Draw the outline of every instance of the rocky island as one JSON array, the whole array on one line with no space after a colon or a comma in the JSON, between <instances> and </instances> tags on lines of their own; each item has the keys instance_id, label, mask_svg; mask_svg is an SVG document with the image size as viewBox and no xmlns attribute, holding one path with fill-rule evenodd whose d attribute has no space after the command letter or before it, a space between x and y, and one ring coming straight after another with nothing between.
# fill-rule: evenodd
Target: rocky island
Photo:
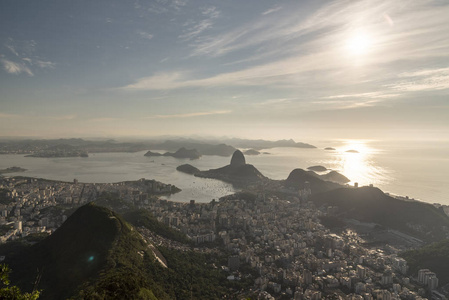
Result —
<instances>
[{"instance_id":1,"label":"rocky island","mask_svg":"<svg viewBox=\"0 0 449 300\"><path fill-rule=\"evenodd\" d=\"M177 167L176 170L178 170L178 171L192 175L194 175L200 172L201 171L197 168L189 164L185 164Z\"/></svg>"},{"instance_id":2,"label":"rocky island","mask_svg":"<svg viewBox=\"0 0 449 300\"><path fill-rule=\"evenodd\" d=\"M183 147L179 149L174 153L168 152L167 152L163 154L155 152L149 151L143 156L150 156L148 157L155 156L169 156L177 158L188 158L192 160L201 158L201 154L195 149L187 149Z\"/></svg>"},{"instance_id":3,"label":"rocky island","mask_svg":"<svg viewBox=\"0 0 449 300\"><path fill-rule=\"evenodd\" d=\"M258 151L254 149L251 149L247 150L243 153L246 155L258 155L262 154Z\"/></svg>"},{"instance_id":4,"label":"rocky island","mask_svg":"<svg viewBox=\"0 0 449 300\"><path fill-rule=\"evenodd\" d=\"M5 169L0 169L0 174L11 173L24 172L28 170L20 167L12 166L14 167L10 167Z\"/></svg>"},{"instance_id":5,"label":"rocky island","mask_svg":"<svg viewBox=\"0 0 449 300\"><path fill-rule=\"evenodd\" d=\"M359 153L359 151L351 149L352 150L348 150L344 152L351 153Z\"/></svg>"},{"instance_id":6,"label":"rocky island","mask_svg":"<svg viewBox=\"0 0 449 300\"><path fill-rule=\"evenodd\" d=\"M317 172L323 172L329 170L326 167L322 166L312 166L307 168L309 170L311 170Z\"/></svg>"},{"instance_id":7,"label":"rocky island","mask_svg":"<svg viewBox=\"0 0 449 300\"><path fill-rule=\"evenodd\" d=\"M200 171L193 174L198 177L218 179L227 182L238 185L246 185L252 183L259 183L270 180L261 173L251 164L246 164L245 158L243 154L240 150L236 150L232 156L230 164L226 166L216 169L211 169L207 171Z\"/></svg>"}]
</instances>

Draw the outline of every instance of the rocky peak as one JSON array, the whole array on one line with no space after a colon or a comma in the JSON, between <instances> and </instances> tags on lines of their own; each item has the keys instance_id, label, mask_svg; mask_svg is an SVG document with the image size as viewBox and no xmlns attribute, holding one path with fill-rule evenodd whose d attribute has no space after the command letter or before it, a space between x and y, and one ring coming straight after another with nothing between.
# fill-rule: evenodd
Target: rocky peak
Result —
<instances>
[{"instance_id":1,"label":"rocky peak","mask_svg":"<svg viewBox=\"0 0 449 300\"><path fill-rule=\"evenodd\" d=\"M245 158L243 154L240 150L236 150L233 154L230 164L232 166L237 166L235 167L241 166L246 164L246 162Z\"/></svg>"}]
</instances>

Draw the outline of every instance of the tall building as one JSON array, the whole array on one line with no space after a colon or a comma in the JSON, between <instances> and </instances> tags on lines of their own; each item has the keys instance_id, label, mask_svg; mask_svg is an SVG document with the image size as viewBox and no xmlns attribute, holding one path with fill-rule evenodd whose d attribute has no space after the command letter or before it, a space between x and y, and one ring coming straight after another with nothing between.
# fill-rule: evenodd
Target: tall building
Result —
<instances>
[{"instance_id":1,"label":"tall building","mask_svg":"<svg viewBox=\"0 0 449 300\"><path fill-rule=\"evenodd\" d=\"M364 279L366 276L366 270L363 266L359 265L357 267L357 273L359 278Z\"/></svg>"},{"instance_id":2,"label":"tall building","mask_svg":"<svg viewBox=\"0 0 449 300\"><path fill-rule=\"evenodd\" d=\"M437 279L436 275L430 275L428 279L427 285L430 290L433 290L437 288L438 286L438 277Z\"/></svg>"},{"instance_id":3,"label":"tall building","mask_svg":"<svg viewBox=\"0 0 449 300\"><path fill-rule=\"evenodd\" d=\"M304 284L307 285L308 285L312 283L312 272L310 270L306 269L305 268L303 272L303 276Z\"/></svg>"}]
</instances>

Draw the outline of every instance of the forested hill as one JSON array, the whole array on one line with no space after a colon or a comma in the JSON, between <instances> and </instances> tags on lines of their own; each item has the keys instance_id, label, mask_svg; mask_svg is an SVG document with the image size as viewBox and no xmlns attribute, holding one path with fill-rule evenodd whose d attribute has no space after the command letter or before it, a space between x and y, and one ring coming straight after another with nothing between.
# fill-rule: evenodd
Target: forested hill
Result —
<instances>
[{"instance_id":1,"label":"forested hill","mask_svg":"<svg viewBox=\"0 0 449 300\"><path fill-rule=\"evenodd\" d=\"M416 201L408 201L397 199L387 195L377 188L371 187L363 187L359 188L342 188L319 194L312 195L311 199L317 206L338 206L340 217L350 218L365 222L372 222L390 228L399 230L413 235L427 241L437 241L446 237L446 233L449 228L449 219L445 213L430 204Z\"/></svg>"},{"instance_id":2,"label":"forested hill","mask_svg":"<svg viewBox=\"0 0 449 300\"><path fill-rule=\"evenodd\" d=\"M32 246L28 246L20 242L13 242L0 246L0 254L6 256L5 262L12 269L11 280L25 291L31 291L35 285L43 291L39 299L66 299L71 297L77 299L184 299L192 295L196 298L219 299L230 292L222 285L226 282L225 275L218 270L212 268L210 261L205 254L192 252L183 252L175 249L159 248L157 253L168 267L158 262L152 249L134 227L129 224L119 215L110 210L91 203L81 207L70 216L63 225L50 236ZM162 224L157 224L140 212L127 216L134 221L142 217L141 225L153 226L162 233L173 234L167 229L161 229ZM180 236L172 236L181 240Z\"/></svg>"}]
</instances>

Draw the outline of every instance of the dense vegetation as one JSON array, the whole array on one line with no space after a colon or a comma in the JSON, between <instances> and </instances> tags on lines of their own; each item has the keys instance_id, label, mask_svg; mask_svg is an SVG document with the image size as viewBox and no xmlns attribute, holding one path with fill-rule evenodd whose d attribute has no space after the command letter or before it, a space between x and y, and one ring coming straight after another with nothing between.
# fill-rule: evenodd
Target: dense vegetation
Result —
<instances>
[{"instance_id":1,"label":"dense vegetation","mask_svg":"<svg viewBox=\"0 0 449 300\"><path fill-rule=\"evenodd\" d=\"M160 222L148 211L143 209L135 210L123 214L124 219L128 222L137 227L141 227L142 226L159 235L166 238L183 243L189 243L190 241L185 234L166 225Z\"/></svg>"},{"instance_id":2,"label":"dense vegetation","mask_svg":"<svg viewBox=\"0 0 449 300\"><path fill-rule=\"evenodd\" d=\"M449 239L445 239L445 240L425 246L417 250L408 251L401 254L402 257L407 260L410 267L409 272L413 275L417 275L418 270L423 269L429 269L435 273L439 279L439 285L442 286L447 283L449 283Z\"/></svg>"},{"instance_id":3,"label":"dense vegetation","mask_svg":"<svg viewBox=\"0 0 449 300\"><path fill-rule=\"evenodd\" d=\"M35 290L30 293L23 293L20 288L11 284L9 278L9 274L11 271L8 266L2 264L0 267L0 299L23 300L35 300L39 298L40 291Z\"/></svg>"},{"instance_id":4,"label":"dense vegetation","mask_svg":"<svg viewBox=\"0 0 449 300\"><path fill-rule=\"evenodd\" d=\"M10 191L6 189L0 189L0 204L8 205L9 204L12 202L14 202L14 200L7 196L7 193Z\"/></svg>"},{"instance_id":5,"label":"dense vegetation","mask_svg":"<svg viewBox=\"0 0 449 300\"><path fill-rule=\"evenodd\" d=\"M137 231L120 216L110 210L91 203L81 207L67 219L65 223L50 236L30 247L25 240L5 244L0 247L0 254L7 257L6 262L14 271L11 275L12 281L26 291L31 291L37 285L42 290L41 299L65 299L70 297L84 299L185 299L190 297L208 299L221 299L224 295L229 294L231 285L220 270L213 267L213 264L220 265L218 255L204 254L163 248L160 251L169 268L164 267L156 260L153 252ZM181 240L186 237L176 235L143 211L137 211L127 215L137 223L145 224L166 235ZM143 220L139 221L140 216Z\"/></svg>"},{"instance_id":6,"label":"dense vegetation","mask_svg":"<svg viewBox=\"0 0 449 300\"><path fill-rule=\"evenodd\" d=\"M352 218L364 222L373 222L389 228L396 229L416 236L427 241L438 241L446 237L445 231L449 228L449 218L440 210L430 204L416 201L406 201L393 198L383 193L380 189L369 187L363 187L361 188L342 188L329 192L318 194L314 194L311 198L318 206L323 205L339 206L339 217Z\"/></svg>"}]
</instances>

